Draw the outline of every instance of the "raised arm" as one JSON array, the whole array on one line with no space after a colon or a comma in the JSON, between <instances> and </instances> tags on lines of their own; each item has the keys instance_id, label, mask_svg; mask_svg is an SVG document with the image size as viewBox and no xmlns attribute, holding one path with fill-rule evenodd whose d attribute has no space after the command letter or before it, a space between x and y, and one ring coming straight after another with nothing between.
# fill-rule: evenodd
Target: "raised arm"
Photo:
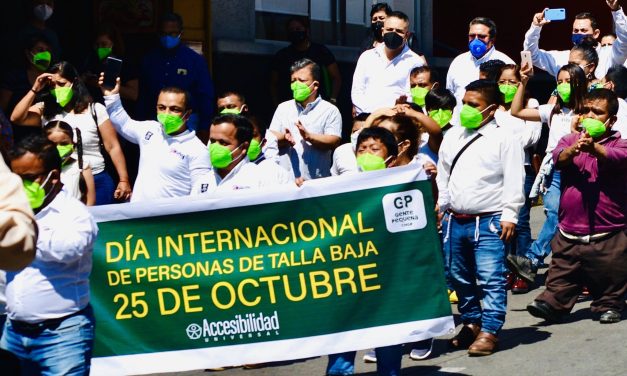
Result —
<instances>
[{"instance_id":1,"label":"raised arm","mask_svg":"<svg viewBox=\"0 0 627 376\"><path fill-rule=\"evenodd\" d=\"M130 118L122 105L119 93L120 87L120 78L117 79L116 86L112 89L107 89L103 87L104 76L101 72L99 83L104 96L106 109L110 119L110 123L114 126L116 131L121 134L124 138L133 143L138 144L141 137L141 130L144 130L143 122L136 121Z\"/></svg>"},{"instance_id":2,"label":"raised arm","mask_svg":"<svg viewBox=\"0 0 627 376\"><path fill-rule=\"evenodd\" d=\"M546 71L553 76L556 76L560 68L567 63L568 57L568 51L566 51L566 56L563 56L565 51L546 51L539 48L539 40L542 27L551 22L543 17L546 9L541 12L535 14L533 18L531 28L526 32L523 45L523 49L531 52L533 65Z\"/></svg>"},{"instance_id":3,"label":"raised arm","mask_svg":"<svg viewBox=\"0 0 627 376\"><path fill-rule=\"evenodd\" d=\"M526 88L529 78L529 74L531 70L531 67L524 66L521 70L521 81L518 85L518 89L515 95L511 105L511 115L520 118L527 121L541 121L540 114L539 110L534 108L525 108L524 99L525 92Z\"/></svg>"},{"instance_id":4,"label":"raised arm","mask_svg":"<svg viewBox=\"0 0 627 376\"><path fill-rule=\"evenodd\" d=\"M612 45L611 50L611 66L616 65L623 65L627 59L627 18L622 7L618 4L618 0L606 0L606 1L612 12L615 27L615 31L617 38Z\"/></svg>"},{"instance_id":5,"label":"raised arm","mask_svg":"<svg viewBox=\"0 0 627 376\"><path fill-rule=\"evenodd\" d=\"M37 77L33 86L21 100L16 105L10 117L11 122L22 125L33 126L41 126L41 121L42 111L40 106L33 105L37 93L45 89L53 74L44 73Z\"/></svg>"}]
</instances>

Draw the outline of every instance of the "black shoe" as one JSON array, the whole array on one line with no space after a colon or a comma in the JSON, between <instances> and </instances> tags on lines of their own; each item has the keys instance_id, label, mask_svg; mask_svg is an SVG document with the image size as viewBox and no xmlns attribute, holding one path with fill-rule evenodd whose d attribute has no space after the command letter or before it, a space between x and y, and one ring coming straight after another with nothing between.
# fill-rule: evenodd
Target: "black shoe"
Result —
<instances>
[{"instance_id":1,"label":"black shoe","mask_svg":"<svg viewBox=\"0 0 627 376\"><path fill-rule=\"evenodd\" d=\"M532 316L544 319L548 322L555 323L559 321L562 315L547 303L539 300L535 300L527 306L527 310Z\"/></svg>"},{"instance_id":2,"label":"black shoe","mask_svg":"<svg viewBox=\"0 0 627 376\"><path fill-rule=\"evenodd\" d=\"M608 310L601 315L599 321L603 324L616 323L620 322L621 318L621 314L619 312L612 310Z\"/></svg>"},{"instance_id":3,"label":"black shoe","mask_svg":"<svg viewBox=\"0 0 627 376\"><path fill-rule=\"evenodd\" d=\"M534 283L537 272L537 268L532 264L531 260L525 257L514 255L507 255L507 263L510 269L520 277L530 284Z\"/></svg>"}]
</instances>

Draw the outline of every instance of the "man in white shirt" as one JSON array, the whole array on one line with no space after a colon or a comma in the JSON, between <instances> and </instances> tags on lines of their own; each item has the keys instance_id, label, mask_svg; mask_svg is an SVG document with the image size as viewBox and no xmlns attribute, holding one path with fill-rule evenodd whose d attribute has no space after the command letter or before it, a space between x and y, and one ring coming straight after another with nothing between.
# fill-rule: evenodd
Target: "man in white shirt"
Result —
<instances>
[{"instance_id":1,"label":"man in white shirt","mask_svg":"<svg viewBox=\"0 0 627 376\"><path fill-rule=\"evenodd\" d=\"M257 163L251 163L248 152L253 136L253 126L249 120L242 116L233 114L219 115L214 119L210 128L210 138L209 153L214 170L216 192L224 192L237 190L269 188L287 184L293 181L288 172L277 164L270 160L264 160Z\"/></svg>"},{"instance_id":2,"label":"man in white shirt","mask_svg":"<svg viewBox=\"0 0 627 376\"><path fill-rule=\"evenodd\" d=\"M611 66L624 64L627 57L627 18L618 1L619 0L605 0L612 13L617 38L612 45L602 46L597 44L597 50L599 61L594 74L599 79L603 78ZM569 63L570 50L555 50L547 51L539 48L539 41L542 27L551 22L544 18L544 11L534 15L531 27L525 35L523 49L531 52L533 65L544 70L555 78L560 68ZM600 37L601 33L598 27L598 23L592 14L586 12L576 14L572 29L572 42L576 45L588 36L596 40Z\"/></svg>"},{"instance_id":3,"label":"man in white shirt","mask_svg":"<svg viewBox=\"0 0 627 376\"><path fill-rule=\"evenodd\" d=\"M178 88L171 87L162 89L157 100L157 121L135 121L128 116L121 103L119 93L119 79L114 89L109 90L102 87L103 75L100 80L106 107L112 122L118 133L130 142L138 144L140 151L138 174L130 202L137 202L170 197L197 195L212 191L215 187L212 177L210 160L205 146L195 135L194 131L188 129L186 123L191 113L188 93Z\"/></svg>"},{"instance_id":4,"label":"man in white shirt","mask_svg":"<svg viewBox=\"0 0 627 376\"><path fill-rule=\"evenodd\" d=\"M291 86L294 99L282 103L277 107L269 128L277 136L279 148L279 164L288 171L293 178L300 182L317 178L330 176L331 158L333 149L337 146L341 139L342 123L340 112L335 106L321 98L318 91L320 87L321 74L320 67L310 59L301 59L291 66Z\"/></svg>"},{"instance_id":5,"label":"man in white shirt","mask_svg":"<svg viewBox=\"0 0 627 376\"><path fill-rule=\"evenodd\" d=\"M401 96L411 101L410 82L410 73L413 68L422 66L427 63L407 46L407 40L409 36L409 19L403 12L390 12L384 22L383 31L383 43L362 53L357 63L354 74L351 95L356 115L364 112L371 113L383 107L393 107Z\"/></svg>"},{"instance_id":6,"label":"man in white shirt","mask_svg":"<svg viewBox=\"0 0 627 376\"><path fill-rule=\"evenodd\" d=\"M86 207L63 190L60 180L61 160L55 145L39 134L23 140L10 154L11 170L22 178L25 193L34 211L39 230L34 261L20 272L7 272L6 298L8 319L5 325L0 347L12 353L19 358L23 374L78 375L89 374L94 335L94 318L90 305L89 276L92 266L92 250L99 229Z\"/></svg>"},{"instance_id":7,"label":"man in white shirt","mask_svg":"<svg viewBox=\"0 0 627 376\"><path fill-rule=\"evenodd\" d=\"M459 125L459 112L461 108L466 86L471 82L479 79L479 68L482 63L491 60L500 60L507 64L515 64L513 60L503 53L495 49L495 42L497 34L496 24L491 19L484 17L477 17L470 22L468 35L469 51L458 55L453 61L449 67L446 80L446 88L455 95L457 102L451 122L452 125Z\"/></svg>"},{"instance_id":8,"label":"man in white shirt","mask_svg":"<svg viewBox=\"0 0 627 376\"><path fill-rule=\"evenodd\" d=\"M490 355L495 351L498 333L504 324L506 311L505 244L512 239L519 212L525 201L523 190L524 175L523 162L523 149L519 138L496 124L494 117L501 101L501 94L496 83L485 80L478 80L467 85L460 114L461 127L453 127L447 134L440 148L436 179L439 191L438 205L441 212L449 215L448 225L444 230L444 249L448 259L453 286L459 298L459 309L464 326L457 336L451 340L451 346L458 348L467 348L470 356ZM483 309L480 303L483 296Z\"/></svg>"},{"instance_id":9,"label":"man in white shirt","mask_svg":"<svg viewBox=\"0 0 627 376\"><path fill-rule=\"evenodd\" d=\"M599 83L603 87L615 92L618 98L619 106L617 120L613 126L613 130L619 131L622 139L627 139L627 101L624 100L627 98L627 68L621 65L617 65L610 68L604 78Z\"/></svg>"}]
</instances>

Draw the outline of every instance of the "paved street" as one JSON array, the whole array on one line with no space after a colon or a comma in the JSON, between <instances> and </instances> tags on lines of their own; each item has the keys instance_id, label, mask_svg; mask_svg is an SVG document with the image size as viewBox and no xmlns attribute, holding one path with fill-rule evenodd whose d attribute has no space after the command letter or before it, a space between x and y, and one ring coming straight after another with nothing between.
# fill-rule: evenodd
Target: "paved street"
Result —
<instances>
[{"instance_id":1,"label":"paved street","mask_svg":"<svg viewBox=\"0 0 627 376\"><path fill-rule=\"evenodd\" d=\"M589 308L589 300L583 300L578 303L569 318L559 325L545 325L527 313L525 307L539 293L538 289L526 294L509 296L507 320L500 336L500 350L490 357L474 358L468 357L465 351L448 351L446 337L436 339L433 356L429 359L418 362L410 360L406 355L403 359L403 375L566 375L570 376L605 375L625 375L627 371L627 320L611 325L602 325L597 321L593 321ZM239 368L218 372L197 371L172 374L167 375L193 376L218 374L222 376L263 376L324 375L327 357L320 357L312 359L271 366L250 370ZM360 359L364 352L360 350L356 364L356 375L376 375L374 364L365 364ZM532 229L535 237L544 219L541 208L533 208L532 213ZM543 281L546 268L540 272Z\"/></svg>"}]
</instances>

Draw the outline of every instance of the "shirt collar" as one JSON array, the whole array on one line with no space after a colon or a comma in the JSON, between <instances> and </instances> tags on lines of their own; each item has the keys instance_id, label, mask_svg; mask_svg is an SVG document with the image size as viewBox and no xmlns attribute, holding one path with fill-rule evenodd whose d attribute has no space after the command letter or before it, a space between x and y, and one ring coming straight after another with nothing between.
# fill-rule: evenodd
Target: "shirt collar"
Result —
<instances>
[{"instance_id":1,"label":"shirt collar","mask_svg":"<svg viewBox=\"0 0 627 376\"><path fill-rule=\"evenodd\" d=\"M477 59L469 52L470 57L476 66L478 66L483 63L491 59L491 57L495 50L495 48L494 46L488 50L485 54L484 56L483 56L479 59Z\"/></svg>"},{"instance_id":2,"label":"shirt collar","mask_svg":"<svg viewBox=\"0 0 627 376\"><path fill-rule=\"evenodd\" d=\"M317 105L322 99L320 95L318 94L317 98L312 102L311 102L304 107L298 102L294 100L295 103L299 113L304 112L309 112L314 109Z\"/></svg>"},{"instance_id":3,"label":"shirt collar","mask_svg":"<svg viewBox=\"0 0 627 376\"><path fill-rule=\"evenodd\" d=\"M250 162L248 156L244 156L244 157L227 175L223 178L222 179L218 173L217 169L214 170L218 185L222 183L231 179L238 174L241 169Z\"/></svg>"},{"instance_id":4,"label":"shirt collar","mask_svg":"<svg viewBox=\"0 0 627 376\"><path fill-rule=\"evenodd\" d=\"M386 62L391 63L392 63L402 58L404 55L409 49L408 45L406 42L401 52L391 60L388 60L387 56L385 53L385 43L380 43L379 45L375 47L375 52L380 58L385 59Z\"/></svg>"}]
</instances>

